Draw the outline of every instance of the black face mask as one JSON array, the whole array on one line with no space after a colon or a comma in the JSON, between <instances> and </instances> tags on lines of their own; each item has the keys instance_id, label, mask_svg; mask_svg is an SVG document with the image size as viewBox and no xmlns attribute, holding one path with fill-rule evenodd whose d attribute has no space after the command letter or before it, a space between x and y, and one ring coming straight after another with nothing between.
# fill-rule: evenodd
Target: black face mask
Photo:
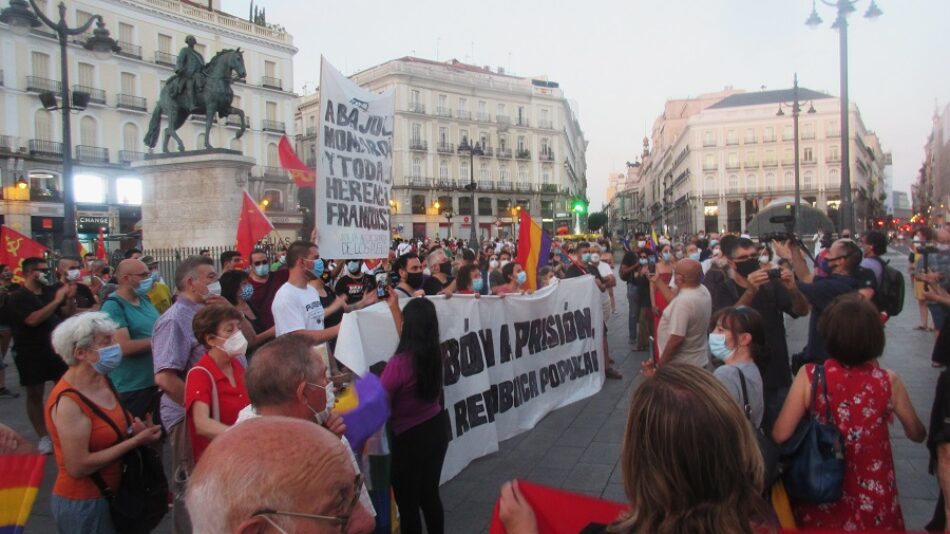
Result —
<instances>
[{"instance_id":1,"label":"black face mask","mask_svg":"<svg viewBox=\"0 0 950 534\"><path fill-rule=\"evenodd\" d=\"M759 263L757 258L753 258L746 261L736 263L736 271L741 275L746 278L759 269Z\"/></svg>"},{"instance_id":2,"label":"black face mask","mask_svg":"<svg viewBox=\"0 0 950 534\"><path fill-rule=\"evenodd\" d=\"M451 275L452 269L452 267L451 262L444 262L439 265L440 272L443 274L448 275L446 276Z\"/></svg>"},{"instance_id":3,"label":"black face mask","mask_svg":"<svg viewBox=\"0 0 950 534\"><path fill-rule=\"evenodd\" d=\"M415 273L407 273L406 282L411 288L416 289L421 289L423 282L423 273L419 272Z\"/></svg>"}]
</instances>

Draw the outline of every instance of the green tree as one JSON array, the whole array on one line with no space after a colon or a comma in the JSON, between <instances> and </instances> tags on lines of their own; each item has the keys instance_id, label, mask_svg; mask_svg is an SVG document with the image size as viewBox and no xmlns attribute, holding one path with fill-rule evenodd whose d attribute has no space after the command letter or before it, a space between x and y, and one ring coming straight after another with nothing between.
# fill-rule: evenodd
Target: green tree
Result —
<instances>
[{"instance_id":1,"label":"green tree","mask_svg":"<svg viewBox=\"0 0 950 534\"><path fill-rule=\"evenodd\" d=\"M603 211L592 213L588 216L587 226L589 232L595 232L599 231L606 225L608 218L607 213Z\"/></svg>"}]
</instances>

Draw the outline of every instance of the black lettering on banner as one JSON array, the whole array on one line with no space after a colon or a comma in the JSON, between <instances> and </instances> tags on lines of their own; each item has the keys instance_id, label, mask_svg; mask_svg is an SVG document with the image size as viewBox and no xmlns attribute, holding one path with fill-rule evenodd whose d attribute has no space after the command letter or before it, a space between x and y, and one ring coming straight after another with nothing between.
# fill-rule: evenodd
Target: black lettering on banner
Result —
<instances>
[{"instance_id":1,"label":"black lettering on banner","mask_svg":"<svg viewBox=\"0 0 950 534\"><path fill-rule=\"evenodd\" d=\"M454 406L456 430L455 435L459 437L470 428L468 422L466 402L464 400L456 403Z\"/></svg>"},{"instance_id":2,"label":"black lettering on banner","mask_svg":"<svg viewBox=\"0 0 950 534\"><path fill-rule=\"evenodd\" d=\"M562 343L555 328L556 320L555 316L549 316L544 320L545 328L545 346L552 348L562 344Z\"/></svg>"},{"instance_id":3,"label":"black lettering on banner","mask_svg":"<svg viewBox=\"0 0 950 534\"><path fill-rule=\"evenodd\" d=\"M461 350L460 356L461 362L461 372L463 376L471 376L482 372L485 368L478 336L476 332L470 332L459 338L459 343Z\"/></svg>"},{"instance_id":4,"label":"black lettering on banner","mask_svg":"<svg viewBox=\"0 0 950 534\"><path fill-rule=\"evenodd\" d=\"M533 319L530 324L529 349L529 354L534 354L541 351L542 326L541 328L542 320L540 319Z\"/></svg>"},{"instance_id":5,"label":"black lettering on banner","mask_svg":"<svg viewBox=\"0 0 950 534\"><path fill-rule=\"evenodd\" d=\"M570 343L574 341L578 338L574 320L574 314L569 311L564 313L562 318L563 322L565 335L564 334L565 343Z\"/></svg>"},{"instance_id":6,"label":"black lettering on banner","mask_svg":"<svg viewBox=\"0 0 950 534\"><path fill-rule=\"evenodd\" d=\"M459 341L453 338L442 342L441 349L443 360L443 377L444 385L447 386L457 383L461 375L461 369L459 357Z\"/></svg>"},{"instance_id":7,"label":"black lettering on banner","mask_svg":"<svg viewBox=\"0 0 950 534\"><path fill-rule=\"evenodd\" d=\"M492 332L492 329L483 329L478 332L481 343L483 354L487 367L493 367L495 364L495 357Z\"/></svg>"},{"instance_id":8,"label":"black lettering on banner","mask_svg":"<svg viewBox=\"0 0 950 534\"><path fill-rule=\"evenodd\" d=\"M489 422L494 422L495 416L498 412L498 386L493 384L490 389L484 392L483 395L485 400L486 412Z\"/></svg>"},{"instance_id":9,"label":"black lettering on banner","mask_svg":"<svg viewBox=\"0 0 950 534\"><path fill-rule=\"evenodd\" d=\"M487 417L482 413L486 410L481 395L472 395L465 400L468 408L469 426L472 428L479 426L488 422Z\"/></svg>"},{"instance_id":10,"label":"black lettering on banner","mask_svg":"<svg viewBox=\"0 0 950 534\"><path fill-rule=\"evenodd\" d=\"M592 324L592 320L590 308L587 308L583 310L576 310L574 313L574 319L576 324L579 337L583 339L594 336L594 328Z\"/></svg>"},{"instance_id":11,"label":"black lettering on banner","mask_svg":"<svg viewBox=\"0 0 950 534\"><path fill-rule=\"evenodd\" d=\"M500 356L500 362L505 363L510 361L512 355L508 324L502 324L500 330L499 342Z\"/></svg>"},{"instance_id":12,"label":"black lettering on banner","mask_svg":"<svg viewBox=\"0 0 950 534\"><path fill-rule=\"evenodd\" d=\"M514 323L515 331L515 357L521 359L523 350L528 345L530 330L530 321L524 321Z\"/></svg>"}]
</instances>

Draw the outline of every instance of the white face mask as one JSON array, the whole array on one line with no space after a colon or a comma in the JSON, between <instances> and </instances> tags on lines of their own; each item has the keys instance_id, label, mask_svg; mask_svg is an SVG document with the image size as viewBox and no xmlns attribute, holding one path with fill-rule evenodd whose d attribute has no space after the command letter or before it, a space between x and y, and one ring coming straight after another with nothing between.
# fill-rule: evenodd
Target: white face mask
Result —
<instances>
[{"instance_id":1,"label":"white face mask","mask_svg":"<svg viewBox=\"0 0 950 534\"><path fill-rule=\"evenodd\" d=\"M221 295L221 285L219 281L214 282L206 286L208 291L208 292L204 297L207 298L212 295Z\"/></svg>"},{"instance_id":2,"label":"white face mask","mask_svg":"<svg viewBox=\"0 0 950 534\"><path fill-rule=\"evenodd\" d=\"M321 425L324 425L331 412L335 405L335 388L332 382L328 382L327 386L321 386L311 383L307 383L307 385L315 388L324 389L326 400L325 408L319 412L306 403L306 405L313 415L316 422Z\"/></svg>"},{"instance_id":3,"label":"white face mask","mask_svg":"<svg viewBox=\"0 0 950 534\"><path fill-rule=\"evenodd\" d=\"M590 257L590 262L593 263L599 263L600 259L600 255L597 253L592 253Z\"/></svg>"},{"instance_id":4,"label":"white face mask","mask_svg":"<svg viewBox=\"0 0 950 534\"><path fill-rule=\"evenodd\" d=\"M81 271L78 269L71 269L67 271L67 280L70 281L78 281L81 276Z\"/></svg>"},{"instance_id":5,"label":"white face mask","mask_svg":"<svg viewBox=\"0 0 950 534\"><path fill-rule=\"evenodd\" d=\"M221 347L229 356L233 357L240 356L245 354L248 346L248 341L239 329L226 339L216 335L219 339L225 339L224 343Z\"/></svg>"},{"instance_id":6,"label":"white face mask","mask_svg":"<svg viewBox=\"0 0 950 534\"><path fill-rule=\"evenodd\" d=\"M490 269L497 269L499 266L499 262L496 260L490 260L489 265Z\"/></svg>"},{"instance_id":7,"label":"white face mask","mask_svg":"<svg viewBox=\"0 0 950 534\"><path fill-rule=\"evenodd\" d=\"M761 264L765 264L770 263L771 260L770 260L768 255L762 255L759 257L759 261Z\"/></svg>"}]
</instances>

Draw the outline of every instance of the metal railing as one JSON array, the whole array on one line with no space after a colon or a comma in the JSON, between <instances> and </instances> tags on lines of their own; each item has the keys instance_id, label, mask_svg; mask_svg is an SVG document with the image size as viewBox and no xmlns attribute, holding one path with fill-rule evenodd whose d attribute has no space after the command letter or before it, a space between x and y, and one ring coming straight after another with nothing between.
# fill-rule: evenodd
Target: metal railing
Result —
<instances>
[{"instance_id":1,"label":"metal railing","mask_svg":"<svg viewBox=\"0 0 950 534\"><path fill-rule=\"evenodd\" d=\"M58 202L62 202L63 196L60 190L32 187L30 189L30 200L33 201Z\"/></svg>"},{"instance_id":2,"label":"metal railing","mask_svg":"<svg viewBox=\"0 0 950 534\"><path fill-rule=\"evenodd\" d=\"M62 157L63 151L63 146L61 142L50 141L38 139L30 139L28 143L28 148L30 153L36 155L42 155Z\"/></svg>"},{"instance_id":3,"label":"metal railing","mask_svg":"<svg viewBox=\"0 0 950 534\"><path fill-rule=\"evenodd\" d=\"M432 181L428 178L417 176L409 176L407 179L407 184L409 187L420 188L427 188L431 187Z\"/></svg>"},{"instance_id":4,"label":"metal railing","mask_svg":"<svg viewBox=\"0 0 950 534\"><path fill-rule=\"evenodd\" d=\"M452 112L451 108L443 107L437 107L436 110L436 114L437 116L446 117L450 117L452 116Z\"/></svg>"},{"instance_id":5,"label":"metal railing","mask_svg":"<svg viewBox=\"0 0 950 534\"><path fill-rule=\"evenodd\" d=\"M437 152L442 153L453 153L455 150L455 145L452 143L439 142L436 148Z\"/></svg>"},{"instance_id":6,"label":"metal railing","mask_svg":"<svg viewBox=\"0 0 950 534\"><path fill-rule=\"evenodd\" d=\"M262 76L260 85L266 88L270 88L280 90L282 90L282 80L279 78L271 76Z\"/></svg>"},{"instance_id":7,"label":"metal railing","mask_svg":"<svg viewBox=\"0 0 950 534\"><path fill-rule=\"evenodd\" d=\"M106 105L106 93L104 90L87 86L77 84L72 87L72 92L83 92L88 93L90 102Z\"/></svg>"},{"instance_id":8,"label":"metal railing","mask_svg":"<svg viewBox=\"0 0 950 534\"><path fill-rule=\"evenodd\" d=\"M117 94L116 103L116 107L122 109L126 109L140 111L147 111L147 102L146 98L133 95L125 94Z\"/></svg>"},{"instance_id":9,"label":"metal railing","mask_svg":"<svg viewBox=\"0 0 950 534\"><path fill-rule=\"evenodd\" d=\"M743 168L746 169L758 169L760 166L758 162L746 162L744 163L743 164Z\"/></svg>"},{"instance_id":10,"label":"metal railing","mask_svg":"<svg viewBox=\"0 0 950 534\"><path fill-rule=\"evenodd\" d=\"M168 52L160 51L154 51L154 62L157 64L173 67L175 67L177 63L177 57L173 54Z\"/></svg>"},{"instance_id":11,"label":"metal railing","mask_svg":"<svg viewBox=\"0 0 950 534\"><path fill-rule=\"evenodd\" d=\"M120 55L137 59L142 59L142 47L128 42L122 41L117 41L118 46L121 48L117 54Z\"/></svg>"},{"instance_id":12,"label":"metal railing","mask_svg":"<svg viewBox=\"0 0 950 534\"><path fill-rule=\"evenodd\" d=\"M424 104L417 102L409 102L407 109L408 112L423 114L426 113Z\"/></svg>"},{"instance_id":13,"label":"metal railing","mask_svg":"<svg viewBox=\"0 0 950 534\"><path fill-rule=\"evenodd\" d=\"M544 161L551 162L555 161L555 156L553 152L554 151L549 150L548 151L544 151L540 152L539 156L541 161Z\"/></svg>"},{"instance_id":14,"label":"metal railing","mask_svg":"<svg viewBox=\"0 0 950 534\"><path fill-rule=\"evenodd\" d=\"M428 151L428 144L426 140L418 139L411 139L409 145L410 150L417 151Z\"/></svg>"},{"instance_id":15,"label":"metal railing","mask_svg":"<svg viewBox=\"0 0 950 534\"><path fill-rule=\"evenodd\" d=\"M268 119L264 119L262 122L262 130L265 131L281 132L281 133L285 132L285 123L281 121L272 120Z\"/></svg>"},{"instance_id":16,"label":"metal railing","mask_svg":"<svg viewBox=\"0 0 950 534\"><path fill-rule=\"evenodd\" d=\"M477 182L478 186L478 190L483 191L491 191L495 190L495 182L488 180L478 180Z\"/></svg>"},{"instance_id":17,"label":"metal railing","mask_svg":"<svg viewBox=\"0 0 950 534\"><path fill-rule=\"evenodd\" d=\"M484 113L480 112L476 114L476 120L486 122L490 122L490 114L488 113Z\"/></svg>"},{"instance_id":18,"label":"metal railing","mask_svg":"<svg viewBox=\"0 0 950 534\"><path fill-rule=\"evenodd\" d=\"M523 127L529 127L529 122L527 118L525 117L520 117L515 120L515 124L518 126Z\"/></svg>"},{"instance_id":19,"label":"metal railing","mask_svg":"<svg viewBox=\"0 0 950 534\"><path fill-rule=\"evenodd\" d=\"M840 163L841 159L840 160L840 156L826 156L825 161L827 163Z\"/></svg>"},{"instance_id":20,"label":"metal railing","mask_svg":"<svg viewBox=\"0 0 950 534\"><path fill-rule=\"evenodd\" d=\"M707 165L703 164L702 170L706 172L713 171L717 171L719 167L717 166L719 165Z\"/></svg>"},{"instance_id":21,"label":"metal railing","mask_svg":"<svg viewBox=\"0 0 950 534\"><path fill-rule=\"evenodd\" d=\"M44 92L48 91L57 93L58 95L62 90L62 85L60 81L42 77L32 76L26 76L26 91L40 92Z\"/></svg>"},{"instance_id":22,"label":"metal railing","mask_svg":"<svg viewBox=\"0 0 950 534\"><path fill-rule=\"evenodd\" d=\"M90 146L86 145L76 145L76 159L83 162L94 163L108 163L109 161L108 149L103 147Z\"/></svg>"},{"instance_id":23,"label":"metal railing","mask_svg":"<svg viewBox=\"0 0 950 534\"><path fill-rule=\"evenodd\" d=\"M531 183L525 182L520 182L518 183L517 184L517 190L520 192L530 192L533 190L532 185Z\"/></svg>"},{"instance_id":24,"label":"metal railing","mask_svg":"<svg viewBox=\"0 0 950 534\"><path fill-rule=\"evenodd\" d=\"M500 115L496 114L495 119L496 123L506 125L510 125L511 123L510 117L506 115Z\"/></svg>"},{"instance_id":25,"label":"metal railing","mask_svg":"<svg viewBox=\"0 0 950 534\"><path fill-rule=\"evenodd\" d=\"M458 187L458 182L453 179L441 178L436 181L436 186L441 189L454 189Z\"/></svg>"},{"instance_id":26,"label":"metal railing","mask_svg":"<svg viewBox=\"0 0 950 534\"><path fill-rule=\"evenodd\" d=\"M740 163L738 162L727 162L725 166L727 170L735 170L740 169Z\"/></svg>"},{"instance_id":27,"label":"metal railing","mask_svg":"<svg viewBox=\"0 0 950 534\"><path fill-rule=\"evenodd\" d=\"M540 192L543 193L557 193L558 189L556 184L541 184L540 188Z\"/></svg>"},{"instance_id":28,"label":"metal railing","mask_svg":"<svg viewBox=\"0 0 950 534\"><path fill-rule=\"evenodd\" d=\"M809 159L802 158L800 161L801 165L814 165L817 163L817 159L813 158Z\"/></svg>"},{"instance_id":29,"label":"metal railing","mask_svg":"<svg viewBox=\"0 0 950 534\"><path fill-rule=\"evenodd\" d=\"M505 180L497 182L497 189L500 191L512 191L513 189L513 184L509 181L503 181Z\"/></svg>"},{"instance_id":30,"label":"metal railing","mask_svg":"<svg viewBox=\"0 0 950 534\"><path fill-rule=\"evenodd\" d=\"M483 146L482 149L482 153L483 151L482 157L493 157L494 153L494 148L489 146Z\"/></svg>"},{"instance_id":31,"label":"metal railing","mask_svg":"<svg viewBox=\"0 0 950 534\"><path fill-rule=\"evenodd\" d=\"M531 151L526 149L520 149L515 152L515 158L523 160L531 160Z\"/></svg>"},{"instance_id":32,"label":"metal railing","mask_svg":"<svg viewBox=\"0 0 950 534\"><path fill-rule=\"evenodd\" d=\"M226 126L230 126L239 127L241 123L241 117L237 114L229 114L225 121ZM249 116L245 115L244 120L245 118L245 126L248 127L250 123Z\"/></svg>"},{"instance_id":33,"label":"metal railing","mask_svg":"<svg viewBox=\"0 0 950 534\"><path fill-rule=\"evenodd\" d=\"M287 171L280 167L270 166L261 166L261 177L271 179L280 179L287 180Z\"/></svg>"},{"instance_id":34,"label":"metal railing","mask_svg":"<svg viewBox=\"0 0 950 534\"><path fill-rule=\"evenodd\" d=\"M509 148L499 148L496 152L496 156L500 159L512 159L512 150Z\"/></svg>"},{"instance_id":35,"label":"metal railing","mask_svg":"<svg viewBox=\"0 0 950 534\"><path fill-rule=\"evenodd\" d=\"M776 160L766 160L762 162L762 167L777 167L778 165L778 161Z\"/></svg>"},{"instance_id":36,"label":"metal railing","mask_svg":"<svg viewBox=\"0 0 950 534\"><path fill-rule=\"evenodd\" d=\"M311 126L306 128L305 133L305 137L315 137L317 134L317 127Z\"/></svg>"},{"instance_id":37,"label":"metal railing","mask_svg":"<svg viewBox=\"0 0 950 534\"><path fill-rule=\"evenodd\" d=\"M553 126L553 122L549 120L540 120L538 126L542 129L554 129Z\"/></svg>"},{"instance_id":38,"label":"metal railing","mask_svg":"<svg viewBox=\"0 0 950 534\"><path fill-rule=\"evenodd\" d=\"M124 150L120 150L118 154L119 162L127 164L135 161L139 161L144 160L145 152L134 151Z\"/></svg>"},{"instance_id":39,"label":"metal railing","mask_svg":"<svg viewBox=\"0 0 950 534\"><path fill-rule=\"evenodd\" d=\"M456 114L457 118L464 120L470 120L472 119L472 115L470 111L464 110L457 110Z\"/></svg>"}]
</instances>

